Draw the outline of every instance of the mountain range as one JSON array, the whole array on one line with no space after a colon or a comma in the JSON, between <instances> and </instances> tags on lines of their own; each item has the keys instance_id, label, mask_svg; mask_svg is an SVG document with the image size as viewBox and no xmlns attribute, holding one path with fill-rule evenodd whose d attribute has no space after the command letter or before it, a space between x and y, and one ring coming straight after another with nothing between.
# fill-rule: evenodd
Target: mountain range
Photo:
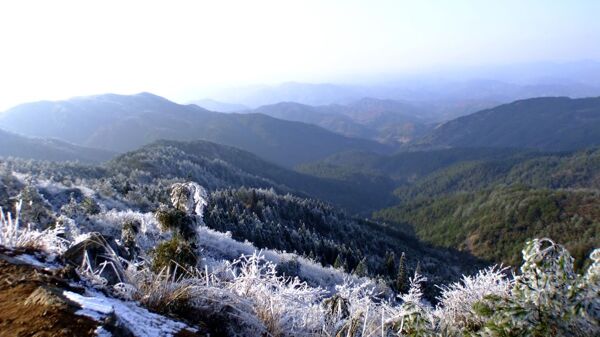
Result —
<instances>
[{"instance_id":1,"label":"mountain range","mask_svg":"<svg viewBox=\"0 0 600 337\"><path fill-rule=\"evenodd\" d=\"M384 143L396 145L408 142L422 135L428 130L435 119L429 112L407 103L393 100L384 100L369 98L364 98L357 101L343 105L339 104L320 106L312 106L291 102L285 102L263 106L253 110L255 112L265 114L276 118L313 124L346 136L370 139Z\"/></svg>"},{"instance_id":2,"label":"mountain range","mask_svg":"<svg viewBox=\"0 0 600 337\"><path fill-rule=\"evenodd\" d=\"M17 157L31 159L58 161L100 162L108 160L114 156L114 152L75 145L55 138L32 138L9 132L0 129L0 157Z\"/></svg>"},{"instance_id":3,"label":"mountain range","mask_svg":"<svg viewBox=\"0 0 600 337\"><path fill-rule=\"evenodd\" d=\"M247 106L240 104L235 104L217 101L212 99L203 99L199 100L194 100L187 103L193 104L205 109L218 112L240 112L250 110Z\"/></svg>"},{"instance_id":4,"label":"mountain range","mask_svg":"<svg viewBox=\"0 0 600 337\"><path fill-rule=\"evenodd\" d=\"M76 98L64 101L46 101L22 104L0 114L0 127L12 132L34 137L47 138L59 138L75 144L118 152L128 151L160 139L183 140L207 140L244 149L281 165L290 166L317 160L344 150L357 149L379 152L389 151L389 147L373 141L343 136L309 124L281 120L260 114L227 114L209 111L194 105L180 105L158 96L147 93L128 96L111 94Z\"/></svg>"},{"instance_id":5,"label":"mountain range","mask_svg":"<svg viewBox=\"0 0 600 337\"><path fill-rule=\"evenodd\" d=\"M347 104L365 97L406 101L434 106L439 102L444 102L444 106L437 106L456 118L460 110L447 111L454 104L462 105L479 101L480 108L486 108L516 100L534 97L565 96L581 98L600 95L600 62L595 61L561 62L542 62L493 66L468 67L457 69L437 69L429 74L423 73L416 75L406 74L402 75L390 74L369 79L357 84L312 83L290 82L274 85L257 85L224 89L204 94L216 100L245 105L252 108L288 101L311 105ZM481 106L484 101L488 106Z\"/></svg>"},{"instance_id":6,"label":"mountain range","mask_svg":"<svg viewBox=\"0 0 600 337\"><path fill-rule=\"evenodd\" d=\"M170 185L188 183L204 185L212 197L205 215L208 227L228 232L237 240L251 240L260 248L290 250L326 265L335 265L356 274L382 277L389 286L401 269L395 256L410 255L407 265L412 270L423 267L428 276L450 279L474 264L503 263L517 266L523 244L534 237L547 237L564 243L576 256L576 269L585 267L599 235L600 174L600 98L537 97L503 104L441 123L438 115L418 104L396 100L365 98L340 104L314 105L284 102L238 113L213 112L193 104L181 105L149 93L128 96L108 94L54 102L35 102L21 105L0 114L0 138L0 155L59 161L106 161L98 165L2 159L3 172L14 170L22 175L3 174L0 179L9 179L0 194L2 204L9 206L16 196L37 200L22 211L36 223L53 223L58 210L67 214L81 208L100 216L115 217L115 213L103 211L118 208L128 217L132 208L149 216L168 202ZM26 174L42 181L36 193L22 178ZM81 216L78 225L92 221ZM46 181L61 188L47 188ZM53 200L58 205L49 205L43 200ZM283 267L295 270L293 262ZM74 185L87 187L80 191Z\"/></svg>"}]
</instances>

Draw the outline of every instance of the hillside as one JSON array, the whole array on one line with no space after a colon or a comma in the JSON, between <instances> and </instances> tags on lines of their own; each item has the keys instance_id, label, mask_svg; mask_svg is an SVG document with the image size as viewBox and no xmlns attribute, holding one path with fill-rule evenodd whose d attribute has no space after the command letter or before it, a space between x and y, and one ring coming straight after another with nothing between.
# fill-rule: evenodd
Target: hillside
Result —
<instances>
[{"instance_id":1,"label":"hillside","mask_svg":"<svg viewBox=\"0 0 600 337\"><path fill-rule=\"evenodd\" d=\"M9 132L0 129L0 157L17 157L27 159L31 159L59 161L103 162L113 157L115 153L108 151L78 146L56 139L30 138Z\"/></svg>"},{"instance_id":2,"label":"hillside","mask_svg":"<svg viewBox=\"0 0 600 337\"><path fill-rule=\"evenodd\" d=\"M343 107L338 105L326 106L313 106L291 102L281 102L276 104L261 106L253 110L253 112L264 114L280 119L301 122L316 125L346 136L373 139L376 135L375 131L354 121L348 116L341 113Z\"/></svg>"},{"instance_id":3,"label":"hillside","mask_svg":"<svg viewBox=\"0 0 600 337\"><path fill-rule=\"evenodd\" d=\"M600 185L600 149L556 154L522 153L504 158L460 162L425 176L408 185L399 187L395 192L401 201L398 206L378 211L373 215L377 219L394 222L403 228L410 227L418 237L433 244L470 252L479 257L493 261L500 261L514 265L519 261L520 245L531 238L545 236L563 241L578 259L578 267L596 244L600 228L598 208Z\"/></svg>"},{"instance_id":4,"label":"hillside","mask_svg":"<svg viewBox=\"0 0 600 337\"><path fill-rule=\"evenodd\" d=\"M508 158L527 151L511 149L479 148L452 148L427 151L401 152L390 155L383 155L370 152L352 151L335 154L320 161L299 166L299 171L308 174L335 179L342 179L351 174L360 174L372 176L382 176L394 180L398 185L410 183L435 171L458 163L479 160L487 160Z\"/></svg>"},{"instance_id":5,"label":"hillside","mask_svg":"<svg viewBox=\"0 0 600 337\"><path fill-rule=\"evenodd\" d=\"M460 254L454 251L435 248L421 243L412 236L396 229L374 221L351 217L322 202L294 197L290 195L283 196L264 190L241 188L215 191L210 196L204 219L207 226L221 232L230 232L235 240L250 240L256 247L282 250L309 257L324 265L336 266L350 272L361 273L357 270L361 261L368 269L362 272L369 275L377 275L391 284L397 275L398 259L402 253L406 254L406 266L413 271L418 263L422 263L423 271L435 284L445 279L453 279L456 275L452 269L466 271L483 264L467 254ZM391 255L394 260L392 266L386 265L386 261ZM453 268L442 268L445 262Z\"/></svg>"},{"instance_id":6,"label":"hillside","mask_svg":"<svg viewBox=\"0 0 600 337\"><path fill-rule=\"evenodd\" d=\"M369 215L373 210L394 205L395 198L393 194L394 185L384 178L371 181L343 181L306 175L268 162L251 153L231 147L205 141L184 142L170 141L158 141L137 150L123 154L99 166L83 165L72 163L55 163L39 161L32 162L16 159L6 162L45 179L68 180L74 177L93 180L92 188L101 191L109 198L122 200L125 204L132 203L145 211L157 206L156 202L167 196L153 193L177 181L192 180L201 184L211 191L219 189L245 187L271 189L280 194L292 194L300 197L317 199L331 204L351 214ZM0 191L0 202L4 192Z\"/></svg>"},{"instance_id":7,"label":"hillside","mask_svg":"<svg viewBox=\"0 0 600 337\"><path fill-rule=\"evenodd\" d=\"M281 120L259 114L228 114L212 112L193 105L180 105L148 93L129 96L111 94L76 98L69 100L52 102L48 101L23 104L0 114L0 126L7 130L31 136L49 138L57 138L80 145L122 152L132 150L159 139L184 140L207 140L244 149L281 165L291 166L320 159L337 152L353 149L376 151L388 151L387 147L372 141L345 137L313 125Z\"/></svg>"},{"instance_id":8,"label":"hillside","mask_svg":"<svg viewBox=\"0 0 600 337\"><path fill-rule=\"evenodd\" d=\"M146 226L155 221L155 213L163 209L173 197L171 187L186 182L206 184L201 194L206 202L203 206L202 223L212 230L229 233L227 240L248 241L256 248L292 252L326 266L331 266L363 276L377 276L392 286L397 275L400 256L405 253L404 266L413 272L420 263L421 272L431 279L432 284L456 279L462 273L472 271L483 263L467 255L422 244L414 237L385 224L356 217L324 202L289 193L295 192L264 178L251 175L223 160L229 155L239 158L244 152L233 149L228 153L223 153L222 146L208 143L201 147L195 146L196 154L185 158L180 157L177 166L168 167L174 155L183 156L175 147L148 146L145 153L123 155L104 167L16 160L1 163L0 170L0 207L12 212L16 210L12 203L18 195L22 200L21 221L45 228L59 222L74 232L94 230L111 237L119 237L124 224L135 219ZM219 257L238 258L240 249L230 249L219 242L213 242L214 236L201 239L218 251ZM293 261L282 266L288 275L299 275L299 266ZM329 279L313 278L307 279L311 284L332 286ZM168 221L183 221L177 213L167 213ZM430 285L426 290L431 299L436 290ZM155 248L150 242L142 241L146 250ZM201 161L214 163L202 168ZM219 152L210 159L209 151ZM195 145L185 142L182 147ZM241 158L248 162L252 158ZM10 170L20 174L13 175ZM207 154L201 157L200 152Z\"/></svg>"},{"instance_id":9,"label":"hillside","mask_svg":"<svg viewBox=\"0 0 600 337\"><path fill-rule=\"evenodd\" d=\"M528 148L549 151L574 150L600 145L600 98L588 98L574 99L563 97L546 97L521 100L482 111L450 121L438 127L430 134L414 143L423 147L501 147Z\"/></svg>"},{"instance_id":10,"label":"hillside","mask_svg":"<svg viewBox=\"0 0 600 337\"><path fill-rule=\"evenodd\" d=\"M395 192L397 196L404 200L427 198L448 194L481 190L497 185L512 186L521 185L536 188L559 189L563 188L586 189L600 189L600 150L594 149L574 152L550 153L523 152L501 158L492 158L488 160L475 160L460 162L441 170L432 173L417 180L411 185L398 188Z\"/></svg>"},{"instance_id":11,"label":"hillside","mask_svg":"<svg viewBox=\"0 0 600 337\"><path fill-rule=\"evenodd\" d=\"M434 245L452 248L471 253L480 258L513 266L518 265L521 258L521 249L525 242L536 237L545 237L563 242L573 254L579 268L583 265L585 259L598 244L600 233L600 194L598 190L590 191L535 189L523 187L502 188L498 187L474 192L459 193L430 199L424 199L377 212L374 218L399 223L410 224L419 238Z\"/></svg>"},{"instance_id":12,"label":"hillside","mask_svg":"<svg viewBox=\"0 0 600 337\"><path fill-rule=\"evenodd\" d=\"M359 184L310 176L272 164L251 153L231 147L204 141L185 142L167 141L160 141L120 156L108 163L108 168L117 174L133 177L140 177L156 179L192 179L212 190L222 188L246 186L260 188L273 188L280 193L292 193L327 201L345 209L352 214L367 212L390 204L393 198L391 194L393 187L387 184L387 180L382 180L371 186L363 186Z\"/></svg>"}]
</instances>

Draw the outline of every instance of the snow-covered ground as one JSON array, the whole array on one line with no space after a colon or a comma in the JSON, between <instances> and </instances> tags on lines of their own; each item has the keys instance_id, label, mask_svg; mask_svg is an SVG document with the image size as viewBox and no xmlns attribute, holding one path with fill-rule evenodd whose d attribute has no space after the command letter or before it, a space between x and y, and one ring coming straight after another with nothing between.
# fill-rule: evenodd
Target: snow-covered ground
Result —
<instances>
[{"instance_id":1,"label":"snow-covered ground","mask_svg":"<svg viewBox=\"0 0 600 337\"><path fill-rule=\"evenodd\" d=\"M190 328L185 324L151 312L135 303L106 296L100 292L91 290L87 290L86 294L82 295L69 291L64 291L63 294L69 299L79 304L83 308L75 313L84 315L101 322L109 315L113 314L120 323L136 336L159 337L165 337L172 336L182 330L187 329L193 332L195 329ZM105 330L104 334L109 333Z\"/></svg>"}]
</instances>

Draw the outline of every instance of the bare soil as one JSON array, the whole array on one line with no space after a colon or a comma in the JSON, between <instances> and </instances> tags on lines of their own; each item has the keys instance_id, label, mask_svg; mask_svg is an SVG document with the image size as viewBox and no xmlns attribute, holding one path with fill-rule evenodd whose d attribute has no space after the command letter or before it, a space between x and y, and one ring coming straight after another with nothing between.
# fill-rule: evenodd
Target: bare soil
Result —
<instances>
[{"instance_id":1,"label":"bare soil","mask_svg":"<svg viewBox=\"0 0 600 337\"><path fill-rule=\"evenodd\" d=\"M77 291L66 282L67 276L73 276L73 271L66 268L49 271L26 264L21 263L12 257L21 252L10 251L0 248L0 337L27 336L43 337L58 336L95 336L94 332L99 323L89 318L74 314L80 308L62 295L63 290Z\"/></svg>"}]
</instances>

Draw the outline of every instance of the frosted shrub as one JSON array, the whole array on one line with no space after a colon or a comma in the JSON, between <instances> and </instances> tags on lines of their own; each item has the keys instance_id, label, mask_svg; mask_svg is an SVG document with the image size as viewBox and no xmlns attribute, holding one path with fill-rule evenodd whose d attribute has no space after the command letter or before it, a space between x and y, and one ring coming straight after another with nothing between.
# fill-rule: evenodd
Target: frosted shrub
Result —
<instances>
[{"instance_id":1,"label":"frosted shrub","mask_svg":"<svg viewBox=\"0 0 600 337\"><path fill-rule=\"evenodd\" d=\"M66 241L59 237L61 230L60 228L47 229L42 232L32 228L30 224L23 228L20 223L20 215L22 200L15 204L16 214L14 218L10 212L5 213L0 206L0 245L12 248L26 248L39 249L54 254L59 254L65 251L67 247Z\"/></svg>"},{"instance_id":2,"label":"frosted shrub","mask_svg":"<svg viewBox=\"0 0 600 337\"><path fill-rule=\"evenodd\" d=\"M141 268L139 269L132 265L130 265L125 272L134 289L128 286L119 286L113 290L119 295L129 296L133 299L138 301L150 309L167 313L174 310L176 306L184 306L191 300L194 286L191 278L184 281L183 278L175 276L175 272L170 273L167 267L156 273L147 268Z\"/></svg>"},{"instance_id":3,"label":"frosted shrub","mask_svg":"<svg viewBox=\"0 0 600 337\"><path fill-rule=\"evenodd\" d=\"M402 304L399 309L399 312L395 319L395 326L401 336L434 336L434 325L433 318L430 306L424 303L422 298L423 296L421 284L426 281L426 278L416 273L410 280L410 287L408 293L401 295Z\"/></svg>"},{"instance_id":4,"label":"frosted shrub","mask_svg":"<svg viewBox=\"0 0 600 337\"><path fill-rule=\"evenodd\" d=\"M234 277L226 286L229 290L238 295L252 300L256 314L266 327L270 335L277 336L304 336L317 334L322 328L320 300L325 293L322 289L309 287L305 282L301 282L298 278L289 278L276 275L276 265L268 261L262 256L256 253L250 256L243 256L231 264L231 271Z\"/></svg>"},{"instance_id":5,"label":"frosted shrub","mask_svg":"<svg viewBox=\"0 0 600 337\"><path fill-rule=\"evenodd\" d=\"M489 296L494 296L505 298L509 295L510 288L512 284L511 280L506 275L507 268L490 267L480 271L475 276L463 276L462 280L447 286L440 287L442 294L438 297L439 303L435 310L434 314L440 323L440 328L450 334L460 335L459 331L472 331L482 327L486 320L473 310L473 305L483 300Z\"/></svg>"},{"instance_id":6,"label":"frosted shrub","mask_svg":"<svg viewBox=\"0 0 600 337\"><path fill-rule=\"evenodd\" d=\"M573 259L565 248L547 239L536 239L527 243L523 253L524 262L521 268L521 273L515 277L514 284L508 297L491 296L476 307L480 313L488 319L482 333L491 336L589 336L600 335L599 319L600 315L598 295L600 291L598 272L599 249L590 254L594 262L583 276L573 272Z\"/></svg>"}]
</instances>

